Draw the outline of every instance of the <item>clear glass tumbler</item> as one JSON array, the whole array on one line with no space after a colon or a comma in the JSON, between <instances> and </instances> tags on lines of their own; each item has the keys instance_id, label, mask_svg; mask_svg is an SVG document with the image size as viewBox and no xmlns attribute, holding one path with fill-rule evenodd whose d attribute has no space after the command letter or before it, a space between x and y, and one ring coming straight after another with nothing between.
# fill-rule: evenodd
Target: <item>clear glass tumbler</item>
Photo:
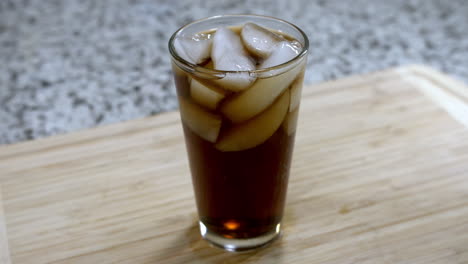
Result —
<instances>
[{"instance_id":1,"label":"clear glass tumbler","mask_svg":"<svg viewBox=\"0 0 468 264\"><path fill-rule=\"evenodd\" d=\"M267 244L279 235L285 202L303 80L309 43L307 37L302 30L290 23L271 17L252 15L222 15L199 20L182 27L174 33L169 42L169 49L172 56L172 64L179 102L182 123L189 160L199 219L201 235L211 243L230 251L238 251L251 249ZM231 27L234 31L247 22L251 22L274 31L288 39L300 42L301 49L298 55L284 63L267 68L249 71L226 71L216 70L208 64L198 65L186 60L177 48L176 38L190 36L202 32L209 33L221 27ZM255 80L249 88L240 91L232 89L231 82L243 76Z\"/></svg>"}]
</instances>

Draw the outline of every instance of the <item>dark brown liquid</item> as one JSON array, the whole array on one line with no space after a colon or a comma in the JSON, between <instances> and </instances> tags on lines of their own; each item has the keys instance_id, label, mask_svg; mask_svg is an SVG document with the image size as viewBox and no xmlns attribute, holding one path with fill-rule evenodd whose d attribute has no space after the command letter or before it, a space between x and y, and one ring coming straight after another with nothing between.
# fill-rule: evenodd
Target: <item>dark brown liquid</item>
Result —
<instances>
[{"instance_id":1,"label":"dark brown liquid","mask_svg":"<svg viewBox=\"0 0 468 264\"><path fill-rule=\"evenodd\" d=\"M289 169L294 144L294 135L288 136L283 129L279 129L264 143L254 148L242 151L232 152L222 152L216 149L213 144L204 140L194 133L184 125L184 130L195 192L199 214L202 221L208 228L229 238L246 238L258 236L273 229L281 220L286 195Z\"/></svg>"}]
</instances>

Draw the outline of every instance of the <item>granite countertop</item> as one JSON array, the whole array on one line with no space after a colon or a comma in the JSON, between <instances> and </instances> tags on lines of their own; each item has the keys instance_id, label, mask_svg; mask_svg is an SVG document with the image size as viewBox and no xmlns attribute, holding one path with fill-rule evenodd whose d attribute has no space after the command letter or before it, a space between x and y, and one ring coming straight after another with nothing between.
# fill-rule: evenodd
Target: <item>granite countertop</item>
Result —
<instances>
[{"instance_id":1,"label":"granite countertop","mask_svg":"<svg viewBox=\"0 0 468 264\"><path fill-rule=\"evenodd\" d=\"M311 40L311 50L306 78L306 83L313 83L358 73L363 73L410 63L425 63L468 82L468 0L360 0L356 1L322 0L272 1L268 0L248 1L139 0L117 1L82 1L2 0L0 4L0 144L6 144L142 117L177 108L170 67L170 59L166 48L169 37L180 26L195 19L218 14L237 13L249 13L264 14L282 18L292 22L305 30Z\"/></svg>"}]
</instances>

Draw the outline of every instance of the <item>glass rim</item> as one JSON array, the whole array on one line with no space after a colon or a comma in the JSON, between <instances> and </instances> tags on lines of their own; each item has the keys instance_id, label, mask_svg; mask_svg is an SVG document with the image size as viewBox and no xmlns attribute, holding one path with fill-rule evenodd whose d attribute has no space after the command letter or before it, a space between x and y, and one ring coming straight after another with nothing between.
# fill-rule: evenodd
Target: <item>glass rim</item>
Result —
<instances>
[{"instance_id":1,"label":"glass rim","mask_svg":"<svg viewBox=\"0 0 468 264\"><path fill-rule=\"evenodd\" d=\"M189 68L193 70L202 69L203 73L208 74L219 74L246 73L263 73L284 68L293 63L299 60L304 57L308 53L309 47L309 40L307 36L304 31L295 25L285 20L270 16L250 14L228 14L226 15L218 15L204 18L193 21L181 27L173 33L169 40L168 45L169 51L172 57L173 58L184 66ZM175 39L180 32L186 28L192 25L202 22L210 20L218 19L224 17L251 17L271 19L279 21L286 24L290 26L299 32L303 36L304 40L303 48L300 53L293 58L283 63L270 67L262 69L257 69L250 71L230 71L211 69L192 63L186 60L179 56L174 46Z\"/></svg>"}]
</instances>

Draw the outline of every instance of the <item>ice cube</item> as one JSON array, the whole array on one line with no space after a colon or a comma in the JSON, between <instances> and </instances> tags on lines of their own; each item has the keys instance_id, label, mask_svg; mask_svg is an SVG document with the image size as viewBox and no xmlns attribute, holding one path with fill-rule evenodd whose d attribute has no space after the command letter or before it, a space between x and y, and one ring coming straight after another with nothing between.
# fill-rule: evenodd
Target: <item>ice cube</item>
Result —
<instances>
[{"instance_id":1,"label":"ice cube","mask_svg":"<svg viewBox=\"0 0 468 264\"><path fill-rule=\"evenodd\" d=\"M252 83L255 81L255 77L254 77L247 72L232 73L230 72L231 73L226 73L224 78L215 81L216 84L226 90L234 92L239 92L245 90L252 85Z\"/></svg>"},{"instance_id":2,"label":"ice cube","mask_svg":"<svg viewBox=\"0 0 468 264\"><path fill-rule=\"evenodd\" d=\"M255 81L255 78L246 71L252 71L256 69L254 61L248 54L241 42L240 37L228 28L219 28L214 35L211 54L215 69L225 71L240 71L237 73L232 73L226 74L225 78L218 80L218 84L231 91L240 91L246 89Z\"/></svg>"},{"instance_id":3,"label":"ice cube","mask_svg":"<svg viewBox=\"0 0 468 264\"><path fill-rule=\"evenodd\" d=\"M225 91L221 89L215 87L211 87L193 78L190 85L190 94L194 101L203 106L211 110L215 110L220 102L225 96Z\"/></svg>"},{"instance_id":4,"label":"ice cube","mask_svg":"<svg viewBox=\"0 0 468 264\"><path fill-rule=\"evenodd\" d=\"M253 23L246 23L243 27L241 31L241 37L244 44L247 50L252 54L258 57L263 58L267 58L273 51L278 43L285 40L283 37Z\"/></svg>"},{"instance_id":5,"label":"ice cube","mask_svg":"<svg viewBox=\"0 0 468 264\"><path fill-rule=\"evenodd\" d=\"M195 133L204 139L210 142L216 142L220 131L222 121L221 117L205 110L201 107L195 104L187 99L183 97L179 97L179 106L181 118L186 125Z\"/></svg>"},{"instance_id":6,"label":"ice cube","mask_svg":"<svg viewBox=\"0 0 468 264\"><path fill-rule=\"evenodd\" d=\"M285 120L282 125L285 131L288 135L289 136L295 133L297 127L299 110L298 108L293 111L288 113Z\"/></svg>"},{"instance_id":7,"label":"ice cube","mask_svg":"<svg viewBox=\"0 0 468 264\"><path fill-rule=\"evenodd\" d=\"M227 130L224 135L221 136L215 147L221 151L239 151L249 149L257 146L263 143L271 137L283 122L288 111L290 97L289 90L286 90L272 105L263 112L247 122L236 125Z\"/></svg>"},{"instance_id":8,"label":"ice cube","mask_svg":"<svg viewBox=\"0 0 468 264\"><path fill-rule=\"evenodd\" d=\"M220 108L225 117L232 121L234 123L241 123L252 118L266 109L292 84L300 73L304 71L304 60L287 71L276 76L269 77L264 79L259 79L247 90L223 103Z\"/></svg>"},{"instance_id":9,"label":"ice cube","mask_svg":"<svg viewBox=\"0 0 468 264\"><path fill-rule=\"evenodd\" d=\"M284 63L294 58L298 55L300 54L302 48L298 42L294 42L284 41L277 45L269 57L265 59L262 63L259 68L262 69L271 67L279 65Z\"/></svg>"},{"instance_id":10,"label":"ice cube","mask_svg":"<svg viewBox=\"0 0 468 264\"><path fill-rule=\"evenodd\" d=\"M247 71L254 70L255 66L251 58L250 59L242 44L239 36L229 29L227 28L219 28L214 35L212 53L212 57L214 64L215 69L219 70L232 71Z\"/></svg>"},{"instance_id":11,"label":"ice cube","mask_svg":"<svg viewBox=\"0 0 468 264\"><path fill-rule=\"evenodd\" d=\"M299 107L300 103L302 89L304 78L304 72L302 72L293 83L290 88L291 92L290 108L289 109L290 112L294 111Z\"/></svg>"},{"instance_id":12,"label":"ice cube","mask_svg":"<svg viewBox=\"0 0 468 264\"><path fill-rule=\"evenodd\" d=\"M174 42L174 46L178 54L184 59L194 64L200 64L210 58L211 49L212 43L212 35L210 34L199 33L189 37L184 36L176 38Z\"/></svg>"}]
</instances>

